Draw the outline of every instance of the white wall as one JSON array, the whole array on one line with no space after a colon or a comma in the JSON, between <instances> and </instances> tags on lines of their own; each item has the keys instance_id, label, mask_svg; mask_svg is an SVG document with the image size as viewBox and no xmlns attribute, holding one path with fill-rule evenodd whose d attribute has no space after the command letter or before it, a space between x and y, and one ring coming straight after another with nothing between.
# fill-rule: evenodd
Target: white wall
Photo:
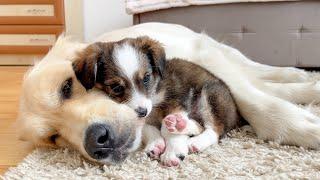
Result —
<instances>
[{"instance_id":1,"label":"white wall","mask_svg":"<svg viewBox=\"0 0 320 180\"><path fill-rule=\"evenodd\" d=\"M83 28L83 1L81 0L66 0L64 1L65 11L65 24L66 28L65 31L66 35L71 36L75 39L82 41L84 37Z\"/></svg>"},{"instance_id":2,"label":"white wall","mask_svg":"<svg viewBox=\"0 0 320 180\"><path fill-rule=\"evenodd\" d=\"M89 41L94 39L98 36L105 32L120 28L125 27L132 25L133 21L131 15L127 15L125 11L125 0L83 0L83 10L84 32L84 40Z\"/></svg>"}]
</instances>

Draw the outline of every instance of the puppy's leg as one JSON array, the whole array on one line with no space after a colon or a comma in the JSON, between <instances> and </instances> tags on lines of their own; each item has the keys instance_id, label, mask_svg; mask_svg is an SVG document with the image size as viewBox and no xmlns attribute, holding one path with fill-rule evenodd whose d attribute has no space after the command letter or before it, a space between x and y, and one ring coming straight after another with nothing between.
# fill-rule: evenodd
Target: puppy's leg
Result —
<instances>
[{"instance_id":1,"label":"puppy's leg","mask_svg":"<svg viewBox=\"0 0 320 180\"><path fill-rule=\"evenodd\" d=\"M161 155L160 159L163 165L168 166L178 166L184 159L188 153L188 146L187 141L188 143L189 136L185 135L177 134L173 134L169 132L165 126L162 126L161 131L161 135L165 138L166 146L165 152Z\"/></svg>"},{"instance_id":2,"label":"puppy's leg","mask_svg":"<svg viewBox=\"0 0 320 180\"><path fill-rule=\"evenodd\" d=\"M202 151L210 146L218 143L219 137L227 131L236 127L240 122L240 116L238 113L237 108L233 99L228 89L225 84L219 81L208 81L202 90L201 95L198 106L199 108L199 113L201 117L202 124L204 124L205 128L204 132L197 136L191 138L188 142L189 152L198 152Z\"/></svg>"},{"instance_id":3,"label":"puppy's leg","mask_svg":"<svg viewBox=\"0 0 320 180\"><path fill-rule=\"evenodd\" d=\"M163 138L160 134L160 130L154 126L146 124L143 128L143 141L145 145L146 145L144 150L147 154L150 157L154 159L159 159L160 155L164 152L165 148L165 142Z\"/></svg>"},{"instance_id":4,"label":"puppy's leg","mask_svg":"<svg viewBox=\"0 0 320 180\"><path fill-rule=\"evenodd\" d=\"M195 136L189 139L188 144L189 152L193 153L200 152L212 145L216 144L218 143L219 135L210 127L206 128L200 135L196 136Z\"/></svg>"},{"instance_id":5,"label":"puppy's leg","mask_svg":"<svg viewBox=\"0 0 320 180\"><path fill-rule=\"evenodd\" d=\"M314 102L320 102L320 82L316 82L296 83L275 83L265 82L262 88L263 88L265 92L272 95L289 101L294 103L301 104L308 104Z\"/></svg>"},{"instance_id":6,"label":"puppy's leg","mask_svg":"<svg viewBox=\"0 0 320 180\"><path fill-rule=\"evenodd\" d=\"M162 126L167 128L170 133L175 134L195 135L196 135L200 134L203 130L203 127L197 122L196 121L189 118L187 112L183 111L179 111L170 114L165 117L162 122L163 124Z\"/></svg>"}]
</instances>

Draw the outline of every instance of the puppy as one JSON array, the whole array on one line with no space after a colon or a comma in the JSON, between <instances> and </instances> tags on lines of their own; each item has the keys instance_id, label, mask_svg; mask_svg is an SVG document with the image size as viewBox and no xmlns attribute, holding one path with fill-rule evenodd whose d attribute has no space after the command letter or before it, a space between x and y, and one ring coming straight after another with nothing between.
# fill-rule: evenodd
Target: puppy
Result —
<instances>
[{"instance_id":1,"label":"puppy","mask_svg":"<svg viewBox=\"0 0 320 180\"><path fill-rule=\"evenodd\" d=\"M211 145L217 143L219 138L226 132L236 127L240 124L240 118L233 98L227 86L222 81L206 70L199 66L183 60L175 58L170 60L166 60L164 49L160 43L147 37L141 37L134 39L126 39L116 42L103 43L101 42L90 45L84 51L80 53L73 63L74 70L78 79L88 90L95 87L103 91L116 102L125 103L135 110L139 117L143 117L147 116L147 125L144 131L145 133L146 150L149 156L157 159L161 155L161 160L165 165L172 166L178 165L188 152L199 152ZM180 140L186 139L186 136L194 136L184 143ZM160 129L165 141L162 138L159 131Z\"/></svg>"}]
</instances>

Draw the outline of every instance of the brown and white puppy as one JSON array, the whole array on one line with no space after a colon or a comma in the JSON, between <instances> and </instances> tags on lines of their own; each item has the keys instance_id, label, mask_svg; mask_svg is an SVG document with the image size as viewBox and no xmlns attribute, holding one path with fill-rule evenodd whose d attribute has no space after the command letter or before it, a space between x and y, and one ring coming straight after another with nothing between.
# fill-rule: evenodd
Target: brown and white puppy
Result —
<instances>
[{"instance_id":1,"label":"brown and white puppy","mask_svg":"<svg viewBox=\"0 0 320 180\"><path fill-rule=\"evenodd\" d=\"M101 43L96 43L90 46L82 52L74 62L74 69L78 78L83 85L88 89L95 87L104 91L109 96L119 103L126 103L135 110L140 117L150 114L146 123L154 127L145 128L147 145L147 153L151 156L157 158L163 153L161 159L165 165L171 166L178 165L180 161L184 159L188 149L177 146L189 147L181 145L181 135L198 135L190 139L189 148L192 152L200 151L217 142L219 138L227 131L237 126L240 121L239 115L235 104L227 86L223 82L207 71L199 66L189 62L178 59L166 60L164 50L161 44L147 37L140 37L135 39L125 39L117 42ZM160 134L155 132L160 129L162 124L162 134L167 142L165 152L164 151L165 146Z\"/></svg>"}]
</instances>

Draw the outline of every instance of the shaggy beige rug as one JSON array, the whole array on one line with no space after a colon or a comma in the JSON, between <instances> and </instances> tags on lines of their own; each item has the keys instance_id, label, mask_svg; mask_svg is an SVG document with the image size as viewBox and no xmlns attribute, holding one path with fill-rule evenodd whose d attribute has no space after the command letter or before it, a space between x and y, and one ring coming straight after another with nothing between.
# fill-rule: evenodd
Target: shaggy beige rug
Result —
<instances>
[{"instance_id":1,"label":"shaggy beige rug","mask_svg":"<svg viewBox=\"0 0 320 180\"><path fill-rule=\"evenodd\" d=\"M11 168L4 174L3 179L89 179L211 179L215 178L224 179L250 179L254 178L269 179L320 179L320 151L306 149L293 146L285 146L277 144L273 142L268 142L258 139L249 125L230 132L226 138L222 139L219 145L213 146L209 148L204 152L187 156L181 166L170 168L161 166L157 161L152 161L142 152L138 152L130 156L123 164L115 166L103 166L94 164L84 159L77 152L66 149L37 149L29 155L15 168ZM304 107L320 116L320 105ZM320 74L315 74L314 79L320 80Z\"/></svg>"},{"instance_id":2,"label":"shaggy beige rug","mask_svg":"<svg viewBox=\"0 0 320 180\"><path fill-rule=\"evenodd\" d=\"M115 166L97 165L89 162L82 158L77 152L66 149L37 149L27 156L21 164L14 168L10 168L8 172L4 175L3 179L206 179L210 178L247 179L257 178L270 179L320 179L320 151L310 150L292 146L285 146L277 144L273 142L266 142L257 138L250 126L245 126L229 133L227 137L221 140L221 143L208 149L204 152L199 154L193 154L187 157L180 167L176 167L170 168L161 166L157 161L152 161L143 152L138 152L129 157L123 164ZM314 112L320 115L320 108L309 107Z\"/></svg>"}]
</instances>

